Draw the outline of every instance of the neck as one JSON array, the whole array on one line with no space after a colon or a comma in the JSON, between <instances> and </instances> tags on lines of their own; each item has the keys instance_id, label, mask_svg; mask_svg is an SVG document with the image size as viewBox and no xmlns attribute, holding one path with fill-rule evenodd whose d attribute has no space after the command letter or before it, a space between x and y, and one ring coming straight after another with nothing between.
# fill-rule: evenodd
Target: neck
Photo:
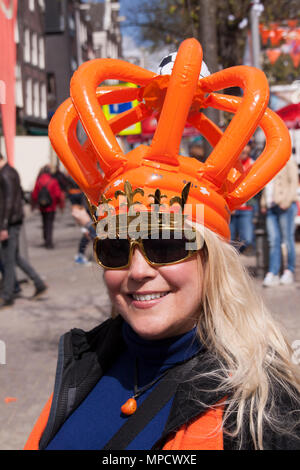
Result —
<instances>
[{"instance_id":1,"label":"neck","mask_svg":"<svg viewBox=\"0 0 300 470\"><path fill-rule=\"evenodd\" d=\"M159 369L187 359L201 349L201 345L196 335L196 328L184 334L175 337L156 340L146 340L138 336L128 324L124 322L123 327L123 336L126 344L131 355L140 358L138 359L149 366L151 365Z\"/></svg>"}]
</instances>

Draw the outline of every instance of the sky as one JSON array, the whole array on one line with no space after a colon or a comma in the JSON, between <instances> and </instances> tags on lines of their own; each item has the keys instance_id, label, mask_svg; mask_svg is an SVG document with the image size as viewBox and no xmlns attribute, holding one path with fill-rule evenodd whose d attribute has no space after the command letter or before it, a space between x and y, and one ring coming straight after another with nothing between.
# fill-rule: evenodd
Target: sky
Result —
<instances>
[{"instance_id":1,"label":"sky","mask_svg":"<svg viewBox=\"0 0 300 470\"><path fill-rule=\"evenodd\" d=\"M136 28L131 27L127 27L121 23L121 28L123 40L123 51L124 59L129 59L133 57L137 57L141 58L141 65L145 68L154 72L157 72L157 68L162 58L170 52L174 52L173 50L171 51L167 48L163 49L158 52L150 54L145 47L143 47L139 44L137 44L137 36L138 36ZM126 16L129 9L132 10L141 2L138 0L120 0L120 16ZM99 2L103 2L105 0L98 0ZM87 2L90 0L82 0Z\"/></svg>"},{"instance_id":2,"label":"sky","mask_svg":"<svg viewBox=\"0 0 300 470\"><path fill-rule=\"evenodd\" d=\"M170 52L168 48L163 49L157 52L150 54L145 46L144 47L137 43L138 37L137 29L133 27L123 27L121 22L121 26L123 37L123 52L124 58L132 56L137 56L142 58L141 66L145 68L154 72L157 72L157 68L162 58ZM129 9L132 10L141 2L138 0L120 0L120 16L126 16Z\"/></svg>"}]
</instances>

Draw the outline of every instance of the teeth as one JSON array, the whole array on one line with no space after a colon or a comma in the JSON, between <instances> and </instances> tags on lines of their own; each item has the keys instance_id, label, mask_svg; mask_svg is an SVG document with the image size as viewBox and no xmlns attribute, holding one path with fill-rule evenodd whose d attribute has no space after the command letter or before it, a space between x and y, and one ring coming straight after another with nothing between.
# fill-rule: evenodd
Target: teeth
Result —
<instances>
[{"instance_id":1,"label":"teeth","mask_svg":"<svg viewBox=\"0 0 300 470\"><path fill-rule=\"evenodd\" d=\"M167 295L167 292L163 293L154 293L142 295L138 294L132 294L134 300L143 301L147 301L159 298L164 296Z\"/></svg>"}]
</instances>

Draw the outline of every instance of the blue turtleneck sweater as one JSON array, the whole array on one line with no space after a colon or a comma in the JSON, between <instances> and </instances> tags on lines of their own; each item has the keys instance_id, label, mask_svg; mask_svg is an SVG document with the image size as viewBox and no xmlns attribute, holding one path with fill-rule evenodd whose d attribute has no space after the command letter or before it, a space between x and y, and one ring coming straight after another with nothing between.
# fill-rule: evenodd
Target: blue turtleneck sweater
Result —
<instances>
[{"instance_id":1,"label":"blue turtleneck sweater","mask_svg":"<svg viewBox=\"0 0 300 470\"><path fill-rule=\"evenodd\" d=\"M120 428L128 418L122 414L120 408L133 394L136 357L138 360L138 388L147 385L168 368L193 356L199 351L201 346L196 338L194 329L183 335L156 341L145 340L139 337L128 324L123 323L123 336L127 347L125 351L91 391L82 403L69 417L48 446L46 450L100 450ZM132 450L150 450L162 433L170 411L173 397L146 426L140 434L136 436L127 449ZM152 386L137 399L138 406L143 402L155 385Z\"/></svg>"}]
</instances>

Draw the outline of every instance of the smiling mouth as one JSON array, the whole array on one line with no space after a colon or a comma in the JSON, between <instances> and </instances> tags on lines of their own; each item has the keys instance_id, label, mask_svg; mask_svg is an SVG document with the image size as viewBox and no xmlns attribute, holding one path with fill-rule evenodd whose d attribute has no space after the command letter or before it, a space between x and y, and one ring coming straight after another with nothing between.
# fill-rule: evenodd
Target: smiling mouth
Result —
<instances>
[{"instance_id":1,"label":"smiling mouth","mask_svg":"<svg viewBox=\"0 0 300 470\"><path fill-rule=\"evenodd\" d=\"M148 301L158 299L163 297L167 295L170 292L161 292L159 293L140 294L130 294L130 295L133 300L140 301Z\"/></svg>"}]
</instances>

